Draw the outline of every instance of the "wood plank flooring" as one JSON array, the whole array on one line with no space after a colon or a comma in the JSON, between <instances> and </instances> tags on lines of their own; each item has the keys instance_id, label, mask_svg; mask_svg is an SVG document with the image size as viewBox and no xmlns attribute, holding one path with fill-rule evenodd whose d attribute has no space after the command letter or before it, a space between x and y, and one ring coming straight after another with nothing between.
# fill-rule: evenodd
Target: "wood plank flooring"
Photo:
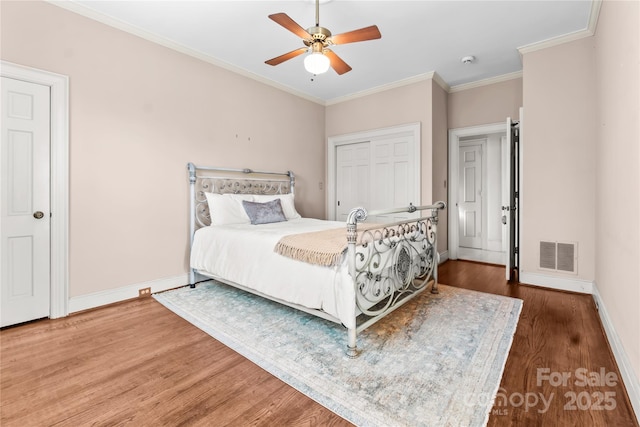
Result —
<instances>
[{"instance_id":1,"label":"wood plank flooring","mask_svg":"<svg viewBox=\"0 0 640 427\"><path fill-rule=\"evenodd\" d=\"M504 278L504 267L490 266L472 262L458 261L448 261L440 269L440 282L470 289L523 299L523 307L503 376L498 396L489 420L488 426L638 426L634 416L618 370L606 339L591 295L555 291L538 287L508 283ZM616 376L615 385L608 386L594 377L602 370L607 374ZM582 385L584 376L590 377L588 384Z\"/></svg>"},{"instance_id":2,"label":"wood plank flooring","mask_svg":"<svg viewBox=\"0 0 640 427\"><path fill-rule=\"evenodd\" d=\"M246 426L346 426L347 422L221 344L165 308L151 298L142 298L54 320L43 320L0 330L0 425L5 426L165 425L174 426ZM503 279L503 268L462 261L447 261L440 269L440 283L524 299L523 309L505 369L498 398L489 419L489 426L637 426L616 366L603 333L591 296L559 292L521 285L510 285ZM592 384L584 386L578 381L581 369L590 374ZM591 373L602 372L609 375L609 385L601 384ZM565 373L572 376L563 384L553 383Z\"/></svg>"}]
</instances>

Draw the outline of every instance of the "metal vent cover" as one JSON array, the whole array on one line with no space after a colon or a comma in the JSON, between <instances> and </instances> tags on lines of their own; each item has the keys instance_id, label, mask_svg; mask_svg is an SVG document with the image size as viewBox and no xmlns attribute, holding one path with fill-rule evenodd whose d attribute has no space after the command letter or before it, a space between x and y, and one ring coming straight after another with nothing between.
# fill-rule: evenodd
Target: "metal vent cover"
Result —
<instances>
[{"instance_id":1,"label":"metal vent cover","mask_svg":"<svg viewBox=\"0 0 640 427\"><path fill-rule=\"evenodd\" d=\"M556 270L556 242L548 242L540 241L540 268Z\"/></svg>"},{"instance_id":2,"label":"metal vent cover","mask_svg":"<svg viewBox=\"0 0 640 427\"><path fill-rule=\"evenodd\" d=\"M577 243L573 242L540 241L539 264L540 269L577 273Z\"/></svg>"},{"instance_id":3,"label":"metal vent cover","mask_svg":"<svg viewBox=\"0 0 640 427\"><path fill-rule=\"evenodd\" d=\"M556 267L558 271L572 272L576 272L575 265L575 245L570 243L557 243L557 263Z\"/></svg>"}]
</instances>

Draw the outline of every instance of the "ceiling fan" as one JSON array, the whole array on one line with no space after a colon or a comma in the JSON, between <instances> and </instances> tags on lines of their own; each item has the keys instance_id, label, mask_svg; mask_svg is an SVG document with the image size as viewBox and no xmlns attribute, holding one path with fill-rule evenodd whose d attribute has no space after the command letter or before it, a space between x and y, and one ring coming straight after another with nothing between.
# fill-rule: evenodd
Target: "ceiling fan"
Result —
<instances>
[{"instance_id":1,"label":"ceiling fan","mask_svg":"<svg viewBox=\"0 0 640 427\"><path fill-rule=\"evenodd\" d=\"M268 17L291 32L302 38L305 47L300 48L268 60L264 63L274 66L305 53L310 52L304 61L306 70L314 74L320 74L326 72L330 66L340 75L353 69L329 48L331 46L370 40L381 38L381 33L376 25L370 26L333 36L329 29L319 26L319 0L316 0L316 25L305 30L285 13L278 13L270 15Z\"/></svg>"}]
</instances>

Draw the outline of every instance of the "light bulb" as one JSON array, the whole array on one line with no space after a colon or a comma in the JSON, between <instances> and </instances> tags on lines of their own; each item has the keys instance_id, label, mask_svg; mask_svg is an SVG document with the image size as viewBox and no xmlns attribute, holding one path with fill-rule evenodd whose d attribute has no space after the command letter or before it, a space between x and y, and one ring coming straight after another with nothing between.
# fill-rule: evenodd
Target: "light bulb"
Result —
<instances>
[{"instance_id":1,"label":"light bulb","mask_svg":"<svg viewBox=\"0 0 640 427\"><path fill-rule=\"evenodd\" d=\"M305 57L304 62L305 69L309 72L313 74L320 74L324 73L329 70L330 64L330 59L321 52L313 52Z\"/></svg>"}]
</instances>

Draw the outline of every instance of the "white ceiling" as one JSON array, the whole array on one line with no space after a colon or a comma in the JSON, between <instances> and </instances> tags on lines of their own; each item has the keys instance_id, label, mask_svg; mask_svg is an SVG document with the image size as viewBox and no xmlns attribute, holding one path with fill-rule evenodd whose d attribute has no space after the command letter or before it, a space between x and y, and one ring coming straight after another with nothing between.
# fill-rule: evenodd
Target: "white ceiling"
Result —
<instances>
[{"instance_id":1,"label":"white ceiling","mask_svg":"<svg viewBox=\"0 0 640 427\"><path fill-rule=\"evenodd\" d=\"M284 12L304 28L315 26L315 5L313 0L263 1L227 0L223 1L77 1L52 3L169 46L324 104L329 104L356 94L368 92L404 81L419 79L434 72L450 87L522 71L522 63L518 48L569 35L579 34L592 29L592 0L511 1L397 1L333 0L320 4L320 25L329 29L334 35L376 24L382 35L382 39L336 46L331 49L354 69L340 77L331 69L326 73L315 77L304 70L302 55L274 67L263 62L303 46L301 39L268 18L270 14ZM461 57L475 55L475 63L462 64Z\"/></svg>"}]
</instances>

